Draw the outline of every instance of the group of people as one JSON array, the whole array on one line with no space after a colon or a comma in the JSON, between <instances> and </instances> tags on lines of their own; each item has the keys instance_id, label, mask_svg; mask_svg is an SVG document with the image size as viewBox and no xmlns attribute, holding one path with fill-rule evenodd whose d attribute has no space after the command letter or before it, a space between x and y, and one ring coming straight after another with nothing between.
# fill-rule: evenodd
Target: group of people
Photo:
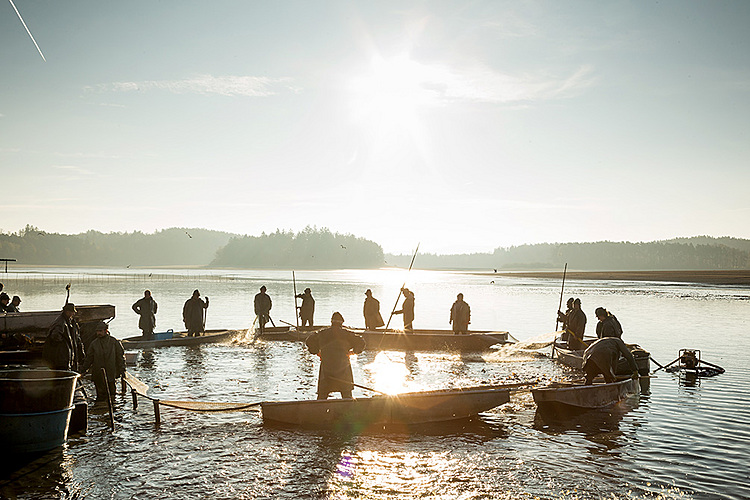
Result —
<instances>
[{"instance_id":1,"label":"group of people","mask_svg":"<svg viewBox=\"0 0 750 500\"><path fill-rule=\"evenodd\" d=\"M596 376L602 374L607 384L616 381L615 371L620 356L624 357L632 370L634 378L638 376L638 369L634 358L630 350L622 339L623 329L615 315L602 307L597 307L594 312L598 320L596 327L597 340L589 345L583 342L587 318L581 307L581 298L571 298L566 301L567 308L564 313L558 310L558 322L562 323L563 333L560 338L566 341L569 348L575 350L584 349L583 360L583 369L586 375L586 385L591 384Z\"/></svg>"},{"instance_id":2,"label":"group of people","mask_svg":"<svg viewBox=\"0 0 750 500\"><path fill-rule=\"evenodd\" d=\"M200 298L200 292L196 288L191 296L184 304L182 313L183 321L187 331L187 336L199 336L205 332L205 311L209 306L209 299L206 295L205 300ZM145 290L142 298L135 302L132 306L133 311L140 316L138 327L143 331L142 336L144 340L150 340L154 338L154 332L156 324L156 316L158 309L158 305L152 295L150 290Z\"/></svg>"},{"instance_id":3,"label":"group of people","mask_svg":"<svg viewBox=\"0 0 750 500\"><path fill-rule=\"evenodd\" d=\"M64 306L60 315L49 328L42 354L47 365L54 370L66 370L73 371L83 374L90 371L96 388L96 401L105 401L114 397L116 389L116 380L125 374L125 361L124 350L121 342L110 335L107 323L100 321L95 326L96 335L86 350L81 339L80 328L74 317L77 311L74 304L68 302Z\"/></svg>"},{"instance_id":4,"label":"group of people","mask_svg":"<svg viewBox=\"0 0 750 500\"><path fill-rule=\"evenodd\" d=\"M0 282L0 313L16 313L21 312L19 308L21 301L20 297L16 295L11 298L7 293L3 291L4 285Z\"/></svg>"}]
</instances>

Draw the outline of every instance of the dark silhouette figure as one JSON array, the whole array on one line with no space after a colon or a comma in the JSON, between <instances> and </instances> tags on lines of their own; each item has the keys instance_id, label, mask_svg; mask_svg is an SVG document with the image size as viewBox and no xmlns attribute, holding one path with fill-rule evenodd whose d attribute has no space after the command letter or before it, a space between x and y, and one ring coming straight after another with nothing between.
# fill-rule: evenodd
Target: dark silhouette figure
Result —
<instances>
[{"instance_id":1,"label":"dark silhouette figure","mask_svg":"<svg viewBox=\"0 0 750 500\"><path fill-rule=\"evenodd\" d=\"M623 331L620 323L614 315L601 306L595 310L595 314L599 321L596 327L596 334L598 338L611 337L621 338Z\"/></svg>"},{"instance_id":2,"label":"dark silhouette figure","mask_svg":"<svg viewBox=\"0 0 750 500\"><path fill-rule=\"evenodd\" d=\"M108 325L102 321L96 325L96 337L90 344L83 368L84 373L91 370L96 389L96 401L106 401L107 389L109 390L110 398L114 399L116 392L116 380L125 374L125 359L123 346L120 341L109 334ZM102 374L102 368L104 368L106 375Z\"/></svg>"},{"instance_id":3,"label":"dark silhouette figure","mask_svg":"<svg viewBox=\"0 0 750 500\"><path fill-rule=\"evenodd\" d=\"M183 309L183 321L187 330L187 336L199 336L205 331L204 312L209 306L209 298L205 297L205 303L200 297L200 292L196 289L193 293L192 297L185 302Z\"/></svg>"},{"instance_id":4,"label":"dark silhouette figure","mask_svg":"<svg viewBox=\"0 0 750 500\"><path fill-rule=\"evenodd\" d=\"M259 326L261 333L264 332L265 326L270 319L270 311L272 307L272 301L269 295L266 294L266 287L261 285L260 292L254 296L254 311L258 318Z\"/></svg>"},{"instance_id":5,"label":"dark silhouette figure","mask_svg":"<svg viewBox=\"0 0 750 500\"><path fill-rule=\"evenodd\" d=\"M306 288L302 294L299 294L295 297L302 299L302 304L298 308L298 312L301 322L301 326L306 326L313 327L313 320L315 305L315 301L312 295L310 288Z\"/></svg>"},{"instance_id":6,"label":"dark silhouette figure","mask_svg":"<svg viewBox=\"0 0 750 500\"><path fill-rule=\"evenodd\" d=\"M353 384L353 376L349 357L351 353L358 354L366 348L364 339L343 327L344 317L338 312L334 312L331 319L331 327L325 329L311 335L305 340L310 354L319 354L321 360L320 364L317 394L317 399L322 400L327 399L331 392L340 392L342 398L352 398Z\"/></svg>"},{"instance_id":7,"label":"dark silhouette figure","mask_svg":"<svg viewBox=\"0 0 750 500\"><path fill-rule=\"evenodd\" d=\"M601 338L595 342L584 351L583 362L583 370L586 375L586 385L590 385L595 377L599 374L603 375L607 383L611 383L616 381L615 370L617 366L618 360L621 354L627 360L632 370L633 378L638 378L638 372L637 365L632 354L625 344L620 338L614 337Z\"/></svg>"},{"instance_id":8,"label":"dark silhouette figure","mask_svg":"<svg viewBox=\"0 0 750 500\"><path fill-rule=\"evenodd\" d=\"M415 299L414 293L407 288L403 288L402 290L404 297L404 301L402 305L402 309L398 311L394 311L393 314L403 314L404 329L407 333L413 330Z\"/></svg>"},{"instance_id":9,"label":"dark silhouette figure","mask_svg":"<svg viewBox=\"0 0 750 500\"><path fill-rule=\"evenodd\" d=\"M373 330L385 324L380 312L380 302L372 296L371 290L367 289L365 293L366 297L363 307L363 313L365 321L365 326L367 330Z\"/></svg>"},{"instance_id":10,"label":"dark silhouette figure","mask_svg":"<svg viewBox=\"0 0 750 500\"><path fill-rule=\"evenodd\" d=\"M84 346L80 336L79 326L74 317L77 311L73 303L66 303L60 315L50 327L46 339L43 349L43 357L47 365L54 370L70 370L80 372L82 368L85 356Z\"/></svg>"},{"instance_id":11,"label":"dark silhouette figure","mask_svg":"<svg viewBox=\"0 0 750 500\"><path fill-rule=\"evenodd\" d=\"M152 296L150 290L144 290L144 297L135 302L132 306L133 311L140 316L138 326L142 331L142 337L146 340L153 339L153 334L156 324L156 320L155 316L157 312L158 305Z\"/></svg>"},{"instance_id":12,"label":"dark silhouette figure","mask_svg":"<svg viewBox=\"0 0 750 500\"><path fill-rule=\"evenodd\" d=\"M468 334L468 326L470 323L470 305L463 300L463 294L459 293L456 300L451 307L449 323L452 323L454 334Z\"/></svg>"}]
</instances>

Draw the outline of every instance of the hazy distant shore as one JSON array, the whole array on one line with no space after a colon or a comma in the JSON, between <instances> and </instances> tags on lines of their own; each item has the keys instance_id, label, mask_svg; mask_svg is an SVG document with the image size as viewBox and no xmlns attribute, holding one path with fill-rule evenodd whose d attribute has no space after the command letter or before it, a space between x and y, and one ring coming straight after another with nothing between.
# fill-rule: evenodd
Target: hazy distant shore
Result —
<instances>
[{"instance_id":1,"label":"hazy distant shore","mask_svg":"<svg viewBox=\"0 0 750 500\"><path fill-rule=\"evenodd\" d=\"M750 285L750 270L714 270L698 271L686 270L688 271L575 271L566 273L566 280L603 280L626 281L650 281L683 282L724 285ZM519 271L515 272L481 273L482 275L493 276L522 277L539 278L562 279L563 272L535 272Z\"/></svg>"}]
</instances>

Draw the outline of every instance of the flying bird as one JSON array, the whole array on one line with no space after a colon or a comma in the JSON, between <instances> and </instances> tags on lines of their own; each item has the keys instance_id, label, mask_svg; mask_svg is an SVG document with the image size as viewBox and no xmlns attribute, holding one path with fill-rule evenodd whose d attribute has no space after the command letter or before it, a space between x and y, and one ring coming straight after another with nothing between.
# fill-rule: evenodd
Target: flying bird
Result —
<instances>
[{"instance_id":1,"label":"flying bird","mask_svg":"<svg viewBox=\"0 0 750 500\"><path fill-rule=\"evenodd\" d=\"M132 265L127 265L126 268L130 268L131 266Z\"/></svg>"},{"instance_id":2,"label":"flying bird","mask_svg":"<svg viewBox=\"0 0 750 500\"><path fill-rule=\"evenodd\" d=\"M489 284L493 284L496 282L493 280L489 282L491 283Z\"/></svg>"},{"instance_id":3,"label":"flying bird","mask_svg":"<svg viewBox=\"0 0 750 500\"><path fill-rule=\"evenodd\" d=\"M497 269L493 269L495 273L497 273Z\"/></svg>"},{"instance_id":4,"label":"flying bird","mask_svg":"<svg viewBox=\"0 0 750 500\"><path fill-rule=\"evenodd\" d=\"M193 238L191 234L190 236L190 233L186 231L185 230L185 234L188 235L189 238Z\"/></svg>"},{"instance_id":5,"label":"flying bird","mask_svg":"<svg viewBox=\"0 0 750 500\"><path fill-rule=\"evenodd\" d=\"M342 249L346 249L347 247L342 244L340 245Z\"/></svg>"}]
</instances>

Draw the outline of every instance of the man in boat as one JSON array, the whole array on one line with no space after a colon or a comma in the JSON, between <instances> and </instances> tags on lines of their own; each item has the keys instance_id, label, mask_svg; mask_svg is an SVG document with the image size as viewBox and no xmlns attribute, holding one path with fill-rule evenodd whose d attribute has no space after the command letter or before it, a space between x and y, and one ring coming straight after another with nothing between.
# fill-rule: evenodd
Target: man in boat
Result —
<instances>
[{"instance_id":1,"label":"man in boat","mask_svg":"<svg viewBox=\"0 0 750 500\"><path fill-rule=\"evenodd\" d=\"M353 382L353 376L349 357L352 353L357 354L361 353L365 347L364 339L343 327L344 317L338 312L334 312L331 319L331 327L312 334L305 341L310 354L318 354L321 358L317 394L317 399L322 400L327 399L331 392L340 392L343 398L352 398Z\"/></svg>"},{"instance_id":2,"label":"man in boat","mask_svg":"<svg viewBox=\"0 0 750 500\"><path fill-rule=\"evenodd\" d=\"M11 300L10 304L7 306L6 311L9 312L16 313L20 312L20 310L19 305L20 307L21 300L19 296L15 295Z\"/></svg>"},{"instance_id":3,"label":"man in boat","mask_svg":"<svg viewBox=\"0 0 750 500\"><path fill-rule=\"evenodd\" d=\"M463 294L458 292L457 299L453 304L450 311L450 316L449 323L452 323L454 334L468 334L468 326L470 322L470 306L463 299Z\"/></svg>"},{"instance_id":4,"label":"man in boat","mask_svg":"<svg viewBox=\"0 0 750 500\"><path fill-rule=\"evenodd\" d=\"M562 329L561 340L568 340L568 335L567 331L568 327L568 320L571 313L573 309L574 298L572 297L567 300L566 304L567 308L565 313L559 310L557 314L557 322L562 324Z\"/></svg>"},{"instance_id":5,"label":"man in boat","mask_svg":"<svg viewBox=\"0 0 750 500\"><path fill-rule=\"evenodd\" d=\"M4 292L0 293L0 313L11 312L13 311L9 311L10 306L10 302L11 300L8 294Z\"/></svg>"},{"instance_id":6,"label":"man in boat","mask_svg":"<svg viewBox=\"0 0 750 500\"><path fill-rule=\"evenodd\" d=\"M403 288L402 290L404 297L404 301L402 305L402 309L398 311L394 311L393 314L403 314L404 330L409 334L413 329L415 298L414 293L407 288Z\"/></svg>"},{"instance_id":7,"label":"man in boat","mask_svg":"<svg viewBox=\"0 0 750 500\"><path fill-rule=\"evenodd\" d=\"M85 356L83 343L81 339L79 326L74 317L77 311L73 303L68 302L64 306L60 315L49 328L42 354L47 365L54 370L64 370L81 371Z\"/></svg>"},{"instance_id":8,"label":"man in boat","mask_svg":"<svg viewBox=\"0 0 750 500\"><path fill-rule=\"evenodd\" d=\"M638 378L638 370L636 362L631 352L623 341L617 337L606 337L598 340L592 344L584 351L583 360L583 368L586 378L586 385L591 385L594 378L599 374L603 374L606 383L611 383L616 381L615 371L617 367L618 361L621 355L627 360L632 371L632 378Z\"/></svg>"},{"instance_id":9,"label":"man in boat","mask_svg":"<svg viewBox=\"0 0 750 500\"><path fill-rule=\"evenodd\" d=\"M315 301L311 293L311 288L306 288L302 294L299 294L295 297L302 299L302 304L298 307L300 320L301 320L301 326L306 326L313 327L313 320L315 305Z\"/></svg>"},{"instance_id":10,"label":"man in boat","mask_svg":"<svg viewBox=\"0 0 750 500\"><path fill-rule=\"evenodd\" d=\"M204 312L209 306L209 298L205 297L205 303L200 297L200 292L196 289L193 293L192 297L185 302L183 309L183 320L186 328L188 336L199 336L205 331Z\"/></svg>"},{"instance_id":11,"label":"man in boat","mask_svg":"<svg viewBox=\"0 0 750 500\"><path fill-rule=\"evenodd\" d=\"M385 324L380 312L380 304L378 300L373 297L370 289L367 289L365 293L366 297L363 307L363 313L365 321L366 330L374 330L378 327L382 326Z\"/></svg>"},{"instance_id":12,"label":"man in boat","mask_svg":"<svg viewBox=\"0 0 750 500\"><path fill-rule=\"evenodd\" d=\"M612 337L621 338L623 331L620 323L614 315L602 307L598 307L595 311L595 314L599 321L596 327L596 333L598 338Z\"/></svg>"},{"instance_id":13,"label":"man in boat","mask_svg":"<svg viewBox=\"0 0 750 500\"><path fill-rule=\"evenodd\" d=\"M587 348L582 341L585 331L587 320L587 318L581 307L581 302L580 298L576 298L573 302L572 309L569 313L567 319L567 327L566 331L568 334L568 347L575 350Z\"/></svg>"},{"instance_id":14,"label":"man in boat","mask_svg":"<svg viewBox=\"0 0 750 500\"><path fill-rule=\"evenodd\" d=\"M140 316L138 327L143 331L142 336L144 340L149 340L153 339L153 333L155 328L156 320L155 316L157 312L157 304L151 294L150 290L145 290L144 297L135 302L132 306L133 311Z\"/></svg>"},{"instance_id":15,"label":"man in boat","mask_svg":"<svg viewBox=\"0 0 750 500\"><path fill-rule=\"evenodd\" d=\"M116 393L116 380L125 374L125 359L123 346L120 341L109 334L108 325L103 321L99 321L95 327L96 337L90 344L83 367L83 373L91 370L96 389L96 402L107 401L107 393L113 400ZM102 368L104 368L106 375L102 374Z\"/></svg>"},{"instance_id":16,"label":"man in boat","mask_svg":"<svg viewBox=\"0 0 750 500\"><path fill-rule=\"evenodd\" d=\"M263 334L266 323L270 320L270 311L272 307L272 301L269 295L266 294L266 288L264 285L260 287L260 292L254 296L254 311L258 319L260 330Z\"/></svg>"}]
</instances>

